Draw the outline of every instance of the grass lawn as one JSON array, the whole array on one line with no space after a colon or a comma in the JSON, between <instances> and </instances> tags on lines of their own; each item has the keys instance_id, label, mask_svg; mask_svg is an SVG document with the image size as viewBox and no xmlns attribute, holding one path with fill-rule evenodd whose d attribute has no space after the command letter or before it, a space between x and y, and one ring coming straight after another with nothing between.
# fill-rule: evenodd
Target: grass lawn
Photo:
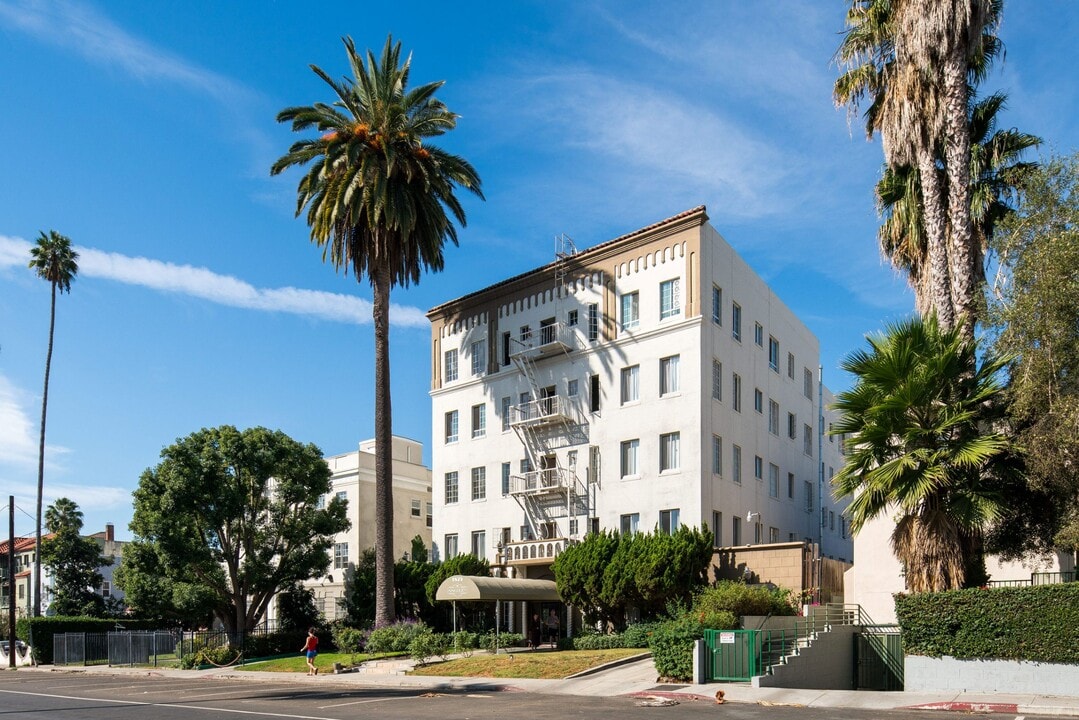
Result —
<instances>
[{"instance_id":1,"label":"grass lawn","mask_svg":"<svg viewBox=\"0 0 1079 720\"><path fill-rule=\"evenodd\" d=\"M646 653L646 649L616 649L510 653L494 655L488 654L477 654L471 657L433 663L408 673L412 675L470 677L560 679L595 666L630 656Z\"/></svg>"},{"instance_id":2,"label":"grass lawn","mask_svg":"<svg viewBox=\"0 0 1079 720\"><path fill-rule=\"evenodd\" d=\"M293 657L289 657L247 664L243 666L237 666L233 669L240 670L267 672L307 672L306 658L300 653ZM400 653L368 654L332 653L318 653L315 661L320 673L332 674L334 662L339 662L346 666L350 665L354 660L356 664L369 660L404 655Z\"/></svg>"}]
</instances>

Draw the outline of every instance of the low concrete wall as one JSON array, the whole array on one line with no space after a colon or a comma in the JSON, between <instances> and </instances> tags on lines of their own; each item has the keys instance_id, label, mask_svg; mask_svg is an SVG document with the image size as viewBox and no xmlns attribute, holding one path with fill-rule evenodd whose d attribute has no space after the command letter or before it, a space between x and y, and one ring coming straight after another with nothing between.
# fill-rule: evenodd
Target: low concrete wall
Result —
<instances>
[{"instance_id":1,"label":"low concrete wall","mask_svg":"<svg viewBox=\"0 0 1079 720\"><path fill-rule=\"evenodd\" d=\"M934 658L922 656L905 655L904 688L906 692L940 691L1005 692L1012 694L1037 694L1071 696L1079 696L1079 665L1071 665L1022 661L983 659L970 660L948 657Z\"/></svg>"}]
</instances>

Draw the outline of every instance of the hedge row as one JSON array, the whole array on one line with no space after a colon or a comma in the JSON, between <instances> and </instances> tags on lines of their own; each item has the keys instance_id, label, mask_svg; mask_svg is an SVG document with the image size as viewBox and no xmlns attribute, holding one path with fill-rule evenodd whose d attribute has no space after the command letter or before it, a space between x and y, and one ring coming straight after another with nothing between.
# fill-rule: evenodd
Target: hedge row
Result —
<instances>
[{"instance_id":1,"label":"hedge row","mask_svg":"<svg viewBox=\"0 0 1079 720\"><path fill-rule=\"evenodd\" d=\"M961 590L896 596L897 619L902 629L905 654L937 657L945 655L964 659L985 658L1064 663L1079 663L1079 582L1047 586Z\"/></svg>"},{"instance_id":2,"label":"hedge row","mask_svg":"<svg viewBox=\"0 0 1079 720\"><path fill-rule=\"evenodd\" d=\"M16 634L17 638L31 645L35 659L38 664L53 664L53 635L65 633L104 633L116 630L118 624L127 630L154 630L160 628L160 621L153 620L115 619L108 619L85 617L24 617L17 620Z\"/></svg>"}]
</instances>

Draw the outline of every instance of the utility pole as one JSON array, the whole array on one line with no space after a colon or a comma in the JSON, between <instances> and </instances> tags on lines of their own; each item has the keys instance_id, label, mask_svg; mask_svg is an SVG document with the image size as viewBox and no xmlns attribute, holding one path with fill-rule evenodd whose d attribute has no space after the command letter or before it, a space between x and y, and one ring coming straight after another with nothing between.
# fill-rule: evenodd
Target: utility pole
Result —
<instances>
[{"instance_id":1,"label":"utility pole","mask_svg":"<svg viewBox=\"0 0 1079 720\"><path fill-rule=\"evenodd\" d=\"M16 665L17 644L16 639L15 588L15 510L14 495L9 497L9 538L7 564L8 603L9 616L8 621L8 649L9 667L13 669Z\"/></svg>"}]
</instances>

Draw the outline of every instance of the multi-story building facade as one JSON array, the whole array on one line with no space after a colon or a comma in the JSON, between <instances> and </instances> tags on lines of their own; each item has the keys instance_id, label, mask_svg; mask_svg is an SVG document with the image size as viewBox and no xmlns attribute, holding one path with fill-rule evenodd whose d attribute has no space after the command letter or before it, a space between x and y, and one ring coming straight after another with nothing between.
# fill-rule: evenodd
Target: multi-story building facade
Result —
<instances>
[{"instance_id":1,"label":"multi-story building facade","mask_svg":"<svg viewBox=\"0 0 1079 720\"><path fill-rule=\"evenodd\" d=\"M363 551L375 547L375 455L375 441L371 439L360 443L357 451L327 457L326 461L332 472L332 488L325 501L335 496L347 501L351 528L335 536L331 554L331 563L325 575L305 583L315 594L316 606L330 622L343 615L342 603L347 573L354 567ZM392 436L392 458L394 521L394 557L402 559L411 551L412 541L418 534L430 548L433 507L432 503L431 471L422 461L422 443L404 437Z\"/></svg>"},{"instance_id":2,"label":"multi-story building facade","mask_svg":"<svg viewBox=\"0 0 1079 720\"><path fill-rule=\"evenodd\" d=\"M681 524L708 525L718 546L804 541L820 544L822 554L850 561L853 551L842 509L832 501L827 478L840 464L839 444L821 433L822 389L818 384L819 344L812 334L709 224L704 207L700 207L578 253L564 238L554 262L432 309L434 546L442 557L469 552L488 558L513 577L551 578L550 565L561 549L595 529L670 532Z\"/></svg>"}]
</instances>

